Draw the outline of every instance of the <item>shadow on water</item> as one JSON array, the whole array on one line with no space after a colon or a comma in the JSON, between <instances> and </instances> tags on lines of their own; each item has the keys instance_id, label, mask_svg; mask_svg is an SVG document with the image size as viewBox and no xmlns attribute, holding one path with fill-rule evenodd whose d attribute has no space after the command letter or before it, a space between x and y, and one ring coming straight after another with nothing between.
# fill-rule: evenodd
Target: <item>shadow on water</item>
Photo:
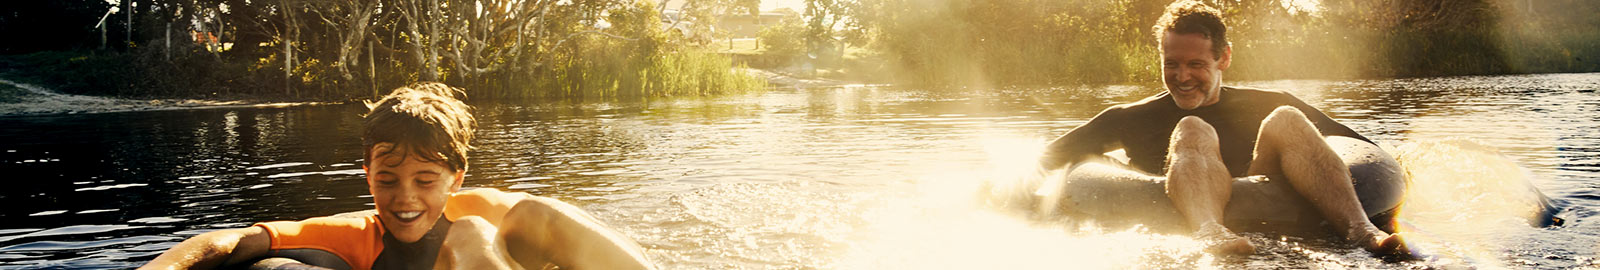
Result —
<instances>
[{"instance_id":1,"label":"shadow on water","mask_svg":"<svg viewBox=\"0 0 1600 270\"><path fill-rule=\"evenodd\" d=\"M629 102L550 102L534 104L475 104L480 126L466 186L521 191L570 201L640 242L664 268L983 269L1268 267L1272 268L1595 267L1600 231L1591 220L1600 205L1600 154L1598 73L1357 81L1247 81L1245 85L1288 90L1358 130L1417 160L1407 161L1415 180L1431 179L1402 216L1417 231L1426 232L1432 260L1387 262L1324 237L1251 234L1263 253L1239 257L1205 255L1190 238L1136 228L1094 228L1025 220L981 206L974 191L981 180L1022 172L1043 143L1084 122L1108 105L1137 100L1156 92L1149 87L1116 86L1081 89L1026 89L979 92L939 92L866 86L774 91L752 96L671 99ZM360 166L359 105L152 112L0 118L0 168L14 180L0 192L0 217L13 221L0 227L0 268L125 268L142 263L184 238L213 229L242 227L258 221L298 219L371 208ZM1500 184L1529 181L1556 200L1569 224L1555 228L1532 228L1509 218L1517 202ZM1453 142L1454 137L1469 138L1486 151Z\"/></svg>"}]
</instances>

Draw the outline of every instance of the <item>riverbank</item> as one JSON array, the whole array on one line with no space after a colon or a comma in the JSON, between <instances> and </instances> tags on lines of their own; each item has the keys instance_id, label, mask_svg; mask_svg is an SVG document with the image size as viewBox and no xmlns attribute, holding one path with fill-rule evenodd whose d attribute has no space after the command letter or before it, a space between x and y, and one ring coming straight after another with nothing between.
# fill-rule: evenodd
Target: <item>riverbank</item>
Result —
<instances>
[{"instance_id":1,"label":"riverbank","mask_svg":"<svg viewBox=\"0 0 1600 270\"><path fill-rule=\"evenodd\" d=\"M0 117L69 114L109 113L118 112L205 109L253 108L269 108L316 105L339 104L343 102L294 101L290 102L241 99L234 100L216 99L137 99L64 94L48 88L4 79L0 79ZM742 68L750 76L766 79L769 87L782 88L800 88L831 87L856 84L861 83L823 78L813 78L775 71L750 68Z\"/></svg>"},{"instance_id":2,"label":"riverbank","mask_svg":"<svg viewBox=\"0 0 1600 270\"><path fill-rule=\"evenodd\" d=\"M52 90L29 84L0 79L0 117L64 114L77 114L148 111L206 109L267 108L335 104L340 102L284 102L241 100L168 99L128 99L66 94L62 94Z\"/></svg>"},{"instance_id":3,"label":"riverbank","mask_svg":"<svg viewBox=\"0 0 1600 270\"><path fill-rule=\"evenodd\" d=\"M859 82L804 76L773 70L750 68L744 68L744 72L748 75L765 79L769 88L804 88L831 87L864 84Z\"/></svg>"}]
</instances>

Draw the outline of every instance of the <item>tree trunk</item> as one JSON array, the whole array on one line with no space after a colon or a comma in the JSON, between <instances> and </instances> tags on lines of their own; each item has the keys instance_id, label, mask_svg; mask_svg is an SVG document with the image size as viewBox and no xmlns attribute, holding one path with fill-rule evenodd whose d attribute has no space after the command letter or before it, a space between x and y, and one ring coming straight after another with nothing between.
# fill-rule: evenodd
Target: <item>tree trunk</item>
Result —
<instances>
[{"instance_id":1,"label":"tree trunk","mask_svg":"<svg viewBox=\"0 0 1600 270\"><path fill-rule=\"evenodd\" d=\"M373 43L375 42L369 40L367 43L367 62L369 65L369 84L371 87L372 95L373 99L379 97L379 91L376 84L377 79L376 74L375 67L375 63L373 49Z\"/></svg>"},{"instance_id":2,"label":"tree trunk","mask_svg":"<svg viewBox=\"0 0 1600 270\"><path fill-rule=\"evenodd\" d=\"M285 95L293 95L292 79L293 75L293 68L295 60L293 48L298 30L298 25L293 14L294 8L292 8L288 0L281 0L282 5L285 29L281 32L283 36L280 39L284 46L284 82Z\"/></svg>"},{"instance_id":3,"label":"tree trunk","mask_svg":"<svg viewBox=\"0 0 1600 270\"><path fill-rule=\"evenodd\" d=\"M132 27L133 27L132 20L131 20L134 12L133 5L134 2L130 0L125 7L126 9L126 22L125 43L124 45L128 52L132 50L131 32L133 32Z\"/></svg>"}]
</instances>

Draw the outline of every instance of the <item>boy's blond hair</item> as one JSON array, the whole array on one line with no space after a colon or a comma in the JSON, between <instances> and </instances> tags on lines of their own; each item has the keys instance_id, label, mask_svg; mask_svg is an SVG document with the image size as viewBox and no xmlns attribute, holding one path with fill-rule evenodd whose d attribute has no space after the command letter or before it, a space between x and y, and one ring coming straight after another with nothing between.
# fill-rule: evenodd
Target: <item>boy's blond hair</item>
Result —
<instances>
[{"instance_id":1,"label":"boy's blond hair","mask_svg":"<svg viewBox=\"0 0 1600 270\"><path fill-rule=\"evenodd\" d=\"M469 143L475 130L475 120L468 106L458 99L458 95L464 97L465 93L461 89L435 82L421 82L397 89L375 102L365 102L370 111L363 116L362 135L366 163L371 164L375 144L387 142L395 144L395 149L409 149L410 154L417 154L423 161L440 162L456 172L464 171L468 168L467 152L471 147Z\"/></svg>"}]
</instances>

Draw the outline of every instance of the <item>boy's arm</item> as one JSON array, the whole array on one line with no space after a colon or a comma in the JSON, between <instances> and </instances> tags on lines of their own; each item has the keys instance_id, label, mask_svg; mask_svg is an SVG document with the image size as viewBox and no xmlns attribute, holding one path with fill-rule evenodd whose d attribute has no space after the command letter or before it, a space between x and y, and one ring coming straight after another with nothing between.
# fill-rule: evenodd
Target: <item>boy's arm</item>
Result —
<instances>
[{"instance_id":1,"label":"boy's arm","mask_svg":"<svg viewBox=\"0 0 1600 270\"><path fill-rule=\"evenodd\" d=\"M493 189L475 189L463 191L451 197L446 213L457 217L471 215L482 217L486 222L497 227L513 260L527 268L538 268L547 262L565 268L590 269L654 269L645 256L642 247L620 233L615 231L577 207L555 199L535 196L521 192L505 192Z\"/></svg>"},{"instance_id":2,"label":"boy's arm","mask_svg":"<svg viewBox=\"0 0 1600 270\"><path fill-rule=\"evenodd\" d=\"M564 268L585 269L654 269L640 246L632 240L597 220L578 207L554 199L529 195L514 206L507 214L501 228L509 251L514 259L525 266L529 263L548 262Z\"/></svg>"},{"instance_id":3,"label":"boy's arm","mask_svg":"<svg viewBox=\"0 0 1600 270\"><path fill-rule=\"evenodd\" d=\"M159 269L212 269L244 262L261 257L266 255L270 247L271 241L265 231L259 227L252 226L247 228L221 230L204 233L188 239L169 249L153 260L138 269L140 270Z\"/></svg>"},{"instance_id":4,"label":"boy's arm","mask_svg":"<svg viewBox=\"0 0 1600 270\"><path fill-rule=\"evenodd\" d=\"M478 189L464 190L452 195L445 210L447 217L453 220L466 216L478 216L492 225L499 227L503 224L503 219L513 206L522 200L534 196L523 192L505 192L490 188L476 188Z\"/></svg>"}]
</instances>

